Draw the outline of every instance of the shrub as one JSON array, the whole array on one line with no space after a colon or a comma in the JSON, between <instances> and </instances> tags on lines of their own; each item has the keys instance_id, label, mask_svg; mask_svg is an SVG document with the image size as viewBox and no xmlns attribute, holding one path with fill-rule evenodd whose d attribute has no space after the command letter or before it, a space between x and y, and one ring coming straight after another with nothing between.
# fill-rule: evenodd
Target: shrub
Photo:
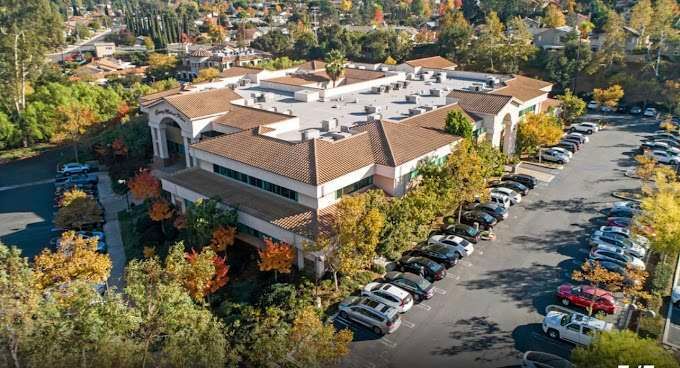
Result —
<instances>
[{"instance_id":1,"label":"shrub","mask_svg":"<svg viewBox=\"0 0 680 368\"><path fill-rule=\"evenodd\" d=\"M639 337L646 338L657 339L663 334L664 321L661 317L653 317L645 315L640 317L638 324L639 324Z\"/></svg>"},{"instance_id":2,"label":"shrub","mask_svg":"<svg viewBox=\"0 0 680 368\"><path fill-rule=\"evenodd\" d=\"M673 275L673 265L668 262L662 262L664 261L658 263L655 269L653 277L651 283L651 291L654 293L665 294L670 284L670 281Z\"/></svg>"}]
</instances>

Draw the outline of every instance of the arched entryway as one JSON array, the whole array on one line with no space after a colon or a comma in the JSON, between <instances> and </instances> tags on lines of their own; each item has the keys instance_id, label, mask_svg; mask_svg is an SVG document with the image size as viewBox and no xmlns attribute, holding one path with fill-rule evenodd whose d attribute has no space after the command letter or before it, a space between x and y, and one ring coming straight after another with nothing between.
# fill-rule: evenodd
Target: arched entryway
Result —
<instances>
[{"instance_id":1,"label":"arched entryway","mask_svg":"<svg viewBox=\"0 0 680 368\"><path fill-rule=\"evenodd\" d=\"M165 130L165 144L167 149L169 165L185 158L185 153L184 140L182 136L182 131L180 126L174 119L166 117L167 118L162 119L159 125L161 130Z\"/></svg>"},{"instance_id":2,"label":"arched entryway","mask_svg":"<svg viewBox=\"0 0 680 368\"><path fill-rule=\"evenodd\" d=\"M500 136L499 147L500 151L507 154L512 153L513 147L513 133L514 135L511 116L508 112L504 117L502 123L502 128Z\"/></svg>"}]
</instances>

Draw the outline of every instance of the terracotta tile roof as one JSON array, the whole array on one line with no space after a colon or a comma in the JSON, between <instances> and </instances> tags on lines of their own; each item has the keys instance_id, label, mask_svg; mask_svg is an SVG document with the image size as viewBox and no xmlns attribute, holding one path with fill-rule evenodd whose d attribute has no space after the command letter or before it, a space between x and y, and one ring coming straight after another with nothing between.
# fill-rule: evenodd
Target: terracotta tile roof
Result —
<instances>
[{"instance_id":1,"label":"terracotta tile roof","mask_svg":"<svg viewBox=\"0 0 680 368\"><path fill-rule=\"evenodd\" d=\"M405 119L399 120L399 123L431 129L434 129L440 131L445 131L445 124L448 113L455 110L460 111L472 122L475 122L482 119L478 116L467 112L458 104L450 104L426 113L413 116Z\"/></svg>"},{"instance_id":2,"label":"terracotta tile roof","mask_svg":"<svg viewBox=\"0 0 680 368\"><path fill-rule=\"evenodd\" d=\"M376 163L387 166L395 166L419 157L455 141L459 138L437 131L388 121L380 121L364 124L355 128L355 134L347 138L335 141L317 139L301 142L291 142L258 134L258 128L205 140L191 146L195 149L208 152L305 183L316 185L338 178L351 172Z\"/></svg>"},{"instance_id":3,"label":"terracotta tile roof","mask_svg":"<svg viewBox=\"0 0 680 368\"><path fill-rule=\"evenodd\" d=\"M347 79L360 80L371 80L386 77L384 72L369 70L364 70L353 68L346 68L344 72L344 77Z\"/></svg>"},{"instance_id":4,"label":"terracotta tile roof","mask_svg":"<svg viewBox=\"0 0 680 368\"><path fill-rule=\"evenodd\" d=\"M267 80L269 82L288 85L299 86L305 86L317 83L329 82L331 79L315 74L308 74L304 75L293 75L275 78Z\"/></svg>"},{"instance_id":5,"label":"terracotta tile roof","mask_svg":"<svg viewBox=\"0 0 680 368\"><path fill-rule=\"evenodd\" d=\"M163 180L183 187L206 197L219 197L223 203L258 218L271 223L283 229L305 237L311 240L316 238L316 234L330 232L333 222L333 216L335 212L335 206L331 206L318 211L268 192L256 188L199 168L191 168L163 178Z\"/></svg>"},{"instance_id":6,"label":"terracotta tile roof","mask_svg":"<svg viewBox=\"0 0 680 368\"><path fill-rule=\"evenodd\" d=\"M168 90L150 94L140 97L140 105L145 106L152 104L157 101L165 97L175 95L180 92L180 88L179 87Z\"/></svg>"},{"instance_id":7,"label":"terracotta tile roof","mask_svg":"<svg viewBox=\"0 0 680 368\"><path fill-rule=\"evenodd\" d=\"M292 116L280 113L249 107L231 104L227 113L217 118L212 122L244 130L252 129L259 126L290 119Z\"/></svg>"},{"instance_id":8,"label":"terracotta tile roof","mask_svg":"<svg viewBox=\"0 0 680 368\"><path fill-rule=\"evenodd\" d=\"M550 109L559 107L561 105L561 101L560 101L556 99L548 98L539 105L540 112L544 113L549 112Z\"/></svg>"},{"instance_id":9,"label":"terracotta tile roof","mask_svg":"<svg viewBox=\"0 0 680 368\"><path fill-rule=\"evenodd\" d=\"M288 76L270 79L268 81L276 83L299 86L304 86L316 83L332 82L332 81L324 69L313 73L303 74L296 74ZM385 76L385 73L376 71L347 68L338 82L338 86L344 85L381 78Z\"/></svg>"},{"instance_id":10,"label":"terracotta tile roof","mask_svg":"<svg viewBox=\"0 0 680 368\"><path fill-rule=\"evenodd\" d=\"M245 76L247 74L256 74L262 71L259 69L247 68L243 67L235 66L228 69L226 69L221 72L220 71L219 77L226 78Z\"/></svg>"},{"instance_id":11,"label":"terracotta tile roof","mask_svg":"<svg viewBox=\"0 0 680 368\"><path fill-rule=\"evenodd\" d=\"M228 88L215 89L197 92L180 93L175 95L162 98L188 118L194 118L221 113L229 110L231 106L231 101L237 100L243 98Z\"/></svg>"},{"instance_id":12,"label":"terracotta tile roof","mask_svg":"<svg viewBox=\"0 0 680 368\"><path fill-rule=\"evenodd\" d=\"M450 92L448 96L457 99L457 102L465 111L495 115L512 100L512 96L509 96L492 93L476 92L456 90Z\"/></svg>"},{"instance_id":13,"label":"terracotta tile roof","mask_svg":"<svg viewBox=\"0 0 680 368\"><path fill-rule=\"evenodd\" d=\"M297 70L304 71L315 71L325 69L325 67L326 63L320 60L312 60L304 63L300 65L297 69Z\"/></svg>"},{"instance_id":14,"label":"terracotta tile roof","mask_svg":"<svg viewBox=\"0 0 680 368\"><path fill-rule=\"evenodd\" d=\"M547 87L551 87L552 83L547 82L536 79L518 75L514 75L514 78L504 82L506 86L495 90L493 93L514 97L523 102L528 101L532 99L548 93L548 91L544 91Z\"/></svg>"},{"instance_id":15,"label":"terracotta tile roof","mask_svg":"<svg viewBox=\"0 0 680 368\"><path fill-rule=\"evenodd\" d=\"M449 60L440 56L435 56L431 57L423 58L411 60L406 61L406 65L407 64L414 67L421 67L435 69L443 69L454 68L458 65Z\"/></svg>"}]
</instances>

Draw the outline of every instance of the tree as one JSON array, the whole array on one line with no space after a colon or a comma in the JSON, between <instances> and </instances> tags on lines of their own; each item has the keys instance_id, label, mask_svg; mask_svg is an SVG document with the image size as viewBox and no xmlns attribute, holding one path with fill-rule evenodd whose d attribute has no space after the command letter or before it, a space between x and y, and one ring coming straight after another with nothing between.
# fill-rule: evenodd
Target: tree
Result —
<instances>
[{"instance_id":1,"label":"tree","mask_svg":"<svg viewBox=\"0 0 680 368\"><path fill-rule=\"evenodd\" d=\"M318 45L317 39L315 33L310 31L304 31L306 32L301 32L297 35L291 51L291 57L295 59L308 59L316 49Z\"/></svg>"},{"instance_id":2,"label":"tree","mask_svg":"<svg viewBox=\"0 0 680 368\"><path fill-rule=\"evenodd\" d=\"M542 19L545 26L549 28L555 28L563 26L567 23L564 15L562 11L559 6L554 4L555 3L551 3L544 8L544 14Z\"/></svg>"},{"instance_id":3,"label":"tree","mask_svg":"<svg viewBox=\"0 0 680 368\"><path fill-rule=\"evenodd\" d=\"M635 160L638 162L638 166L636 169L635 174L639 177L644 180L651 180L654 176L656 170L657 164L656 160L652 157L648 155L639 155L635 156Z\"/></svg>"},{"instance_id":4,"label":"tree","mask_svg":"<svg viewBox=\"0 0 680 368\"><path fill-rule=\"evenodd\" d=\"M437 44L441 54L447 55L450 58L459 62L464 61L467 56L473 33L473 29L460 11L452 12L448 11L441 20L439 36L438 35Z\"/></svg>"},{"instance_id":5,"label":"tree","mask_svg":"<svg viewBox=\"0 0 680 368\"><path fill-rule=\"evenodd\" d=\"M59 127L59 134L55 135L54 140L61 141L63 137L68 137L72 142L74 150L75 160L79 162L78 147L79 138L87 131L87 129L97 121L95 113L88 107L77 101L73 101L67 105L61 106L57 109L61 116L62 123Z\"/></svg>"},{"instance_id":6,"label":"tree","mask_svg":"<svg viewBox=\"0 0 680 368\"><path fill-rule=\"evenodd\" d=\"M625 364L633 367L649 365L658 368L669 368L678 366L678 362L673 356L671 352L665 349L655 341L651 339L640 338L633 331L623 330L597 334L590 345L577 347L572 351L571 360L577 367L583 367L602 368Z\"/></svg>"},{"instance_id":7,"label":"tree","mask_svg":"<svg viewBox=\"0 0 680 368\"><path fill-rule=\"evenodd\" d=\"M622 292L626 301L630 303L635 302L638 306L649 298L649 294L642 290L648 274L644 271L632 268L627 266L625 276L615 272L612 272L604 268L597 262L586 261L581 265L580 270L574 270L572 273L572 280L588 282L592 287L607 290L611 292ZM591 305L588 309L591 316L592 314L592 305L597 301L593 299ZM596 298L595 293L591 297Z\"/></svg>"},{"instance_id":8,"label":"tree","mask_svg":"<svg viewBox=\"0 0 680 368\"><path fill-rule=\"evenodd\" d=\"M228 273L229 267L226 265L225 258L217 256L211 248L203 248L200 252L196 252L193 248L189 253L184 253L184 248L181 242L172 247L170 252L166 260L166 269L173 277L179 280L194 300L201 301L208 295L214 293L226 284L228 280Z\"/></svg>"},{"instance_id":9,"label":"tree","mask_svg":"<svg viewBox=\"0 0 680 368\"><path fill-rule=\"evenodd\" d=\"M377 26L381 26L383 24L384 20L384 16L382 6L375 2L374 7L374 13L372 23ZM420 0L415 0L418 1Z\"/></svg>"},{"instance_id":10,"label":"tree","mask_svg":"<svg viewBox=\"0 0 680 368\"><path fill-rule=\"evenodd\" d=\"M208 36L211 43L215 43L219 44L224 42L227 36L227 34L225 28L220 25L212 24L210 24L208 28Z\"/></svg>"},{"instance_id":11,"label":"tree","mask_svg":"<svg viewBox=\"0 0 680 368\"><path fill-rule=\"evenodd\" d=\"M264 249L258 251L260 259L258 263L260 271L266 272L267 271L275 271L275 280L276 280L278 272L285 273L291 273L291 267L295 259L295 251L292 246L284 242L275 242L268 238L264 240Z\"/></svg>"},{"instance_id":12,"label":"tree","mask_svg":"<svg viewBox=\"0 0 680 368\"><path fill-rule=\"evenodd\" d=\"M134 198L138 200L143 200L157 198L160 196L161 186L160 181L147 169L140 169L135 176L128 181L128 187Z\"/></svg>"},{"instance_id":13,"label":"tree","mask_svg":"<svg viewBox=\"0 0 680 368\"><path fill-rule=\"evenodd\" d=\"M388 56L383 63L387 65L395 65L397 64L396 60L395 60L390 56Z\"/></svg>"},{"instance_id":14,"label":"tree","mask_svg":"<svg viewBox=\"0 0 680 368\"><path fill-rule=\"evenodd\" d=\"M350 12L352 8L352 1L350 0L342 0L340 4L340 9L344 12Z\"/></svg>"},{"instance_id":15,"label":"tree","mask_svg":"<svg viewBox=\"0 0 680 368\"><path fill-rule=\"evenodd\" d=\"M153 39L150 37L147 36L143 38L143 43L147 51L152 51L155 49L155 45Z\"/></svg>"},{"instance_id":16,"label":"tree","mask_svg":"<svg viewBox=\"0 0 680 368\"><path fill-rule=\"evenodd\" d=\"M476 40L474 50L473 61L482 69L494 72L499 71L509 73L517 73L520 63L527 61L536 51L536 49L532 44L533 38L526 25L521 18L516 17L509 20L508 25L509 32L506 32L505 27L498 17L495 12L490 12L485 19L485 23L482 27L479 36Z\"/></svg>"},{"instance_id":17,"label":"tree","mask_svg":"<svg viewBox=\"0 0 680 368\"><path fill-rule=\"evenodd\" d=\"M613 109L617 106L620 100L624 95L624 92L620 85L614 84L607 88L603 89L597 88L593 89L593 99L601 106L606 106Z\"/></svg>"},{"instance_id":18,"label":"tree","mask_svg":"<svg viewBox=\"0 0 680 368\"><path fill-rule=\"evenodd\" d=\"M200 70L196 78L193 79L193 82L196 83L204 81L210 81L218 77L220 73L219 69L214 68L210 67L208 68L204 68Z\"/></svg>"},{"instance_id":19,"label":"tree","mask_svg":"<svg viewBox=\"0 0 680 368\"><path fill-rule=\"evenodd\" d=\"M312 367L320 368L333 364L338 363L340 359L349 353L349 343L352 341L353 335L351 331L347 329L336 331L335 327L331 324L324 324L320 319L318 312L311 306L307 306L298 312L292 324L290 332L290 355L295 362L297 366Z\"/></svg>"},{"instance_id":20,"label":"tree","mask_svg":"<svg viewBox=\"0 0 680 368\"><path fill-rule=\"evenodd\" d=\"M282 33L280 30L275 29L257 38L251 42L251 47L261 50L269 52L275 57L285 56L288 50L291 46L291 42L289 36Z\"/></svg>"},{"instance_id":21,"label":"tree","mask_svg":"<svg viewBox=\"0 0 680 368\"><path fill-rule=\"evenodd\" d=\"M445 123L445 129L447 133L467 139L472 139L474 131L474 126L470 119L460 110L456 109L448 112L447 117Z\"/></svg>"},{"instance_id":22,"label":"tree","mask_svg":"<svg viewBox=\"0 0 680 368\"><path fill-rule=\"evenodd\" d=\"M29 85L37 79L44 63L47 50L60 46L63 42L63 22L56 8L47 0L28 0L8 3L3 3L3 13L0 19L0 81L3 91L3 96L0 100L11 117L17 124L23 146L27 147L30 140L29 130L23 117L23 113L27 106L27 96L30 91Z\"/></svg>"},{"instance_id":23,"label":"tree","mask_svg":"<svg viewBox=\"0 0 680 368\"><path fill-rule=\"evenodd\" d=\"M639 41L645 40L648 35L649 30L653 20L654 14L654 10L652 6L651 0L640 0L632 7L629 20L629 26L634 29L640 33Z\"/></svg>"},{"instance_id":24,"label":"tree","mask_svg":"<svg viewBox=\"0 0 680 368\"><path fill-rule=\"evenodd\" d=\"M518 124L517 139L518 150L523 153L528 154L533 154L541 147L553 145L559 142L563 134L563 129L555 117L542 113L536 114L530 113L524 116L523 121Z\"/></svg>"},{"instance_id":25,"label":"tree","mask_svg":"<svg viewBox=\"0 0 680 368\"><path fill-rule=\"evenodd\" d=\"M604 24L602 29L606 35L601 47L596 55L599 62L607 66L610 66L614 63L619 64L623 62L625 54L625 34L623 28L623 21L620 15L615 10L609 10L606 23Z\"/></svg>"},{"instance_id":26,"label":"tree","mask_svg":"<svg viewBox=\"0 0 680 368\"><path fill-rule=\"evenodd\" d=\"M347 275L352 275L362 269L368 268L372 264L381 231L385 223L385 216L371 204L371 194L364 193L357 195L343 197L336 206L336 213L335 232L337 236L337 250L340 262L339 267L340 272Z\"/></svg>"},{"instance_id":27,"label":"tree","mask_svg":"<svg viewBox=\"0 0 680 368\"><path fill-rule=\"evenodd\" d=\"M586 102L573 93L570 89L566 89L563 95L558 96L557 98L560 102L560 118L566 122L571 123L575 122L577 118L583 115L585 111L586 107Z\"/></svg>"},{"instance_id":28,"label":"tree","mask_svg":"<svg viewBox=\"0 0 680 368\"><path fill-rule=\"evenodd\" d=\"M61 198L59 202L59 207L66 207L70 205L75 199L82 198L87 198L89 195L83 191L77 188L72 188L72 189L65 192L64 193Z\"/></svg>"},{"instance_id":29,"label":"tree","mask_svg":"<svg viewBox=\"0 0 680 368\"><path fill-rule=\"evenodd\" d=\"M501 49L504 42L504 35L505 27L498 17L496 13L492 11L485 17L485 21L480 30L479 35L475 43L475 63L479 64L487 68L491 71L496 71L495 62L501 57L502 53Z\"/></svg>"},{"instance_id":30,"label":"tree","mask_svg":"<svg viewBox=\"0 0 680 368\"><path fill-rule=\"evenodd\" d=\"M219 201L217 198L211 198L206 200L200 199L187 207L186 214L185 228L188 245L193 248L200 248L209 244L213 236L214 231L220 227L235 227L237 223L237 212L232 209L228 210L218 207Z\"/></svg>"},{"instance_id":31,"label":"tree","mask_svg":"<svg viewBox=\"0 0 680 368\"><path fill-rule=\"evenodd\" d=\"M151 220L159 222L164 220L169 219L173 216L173 211L169 204L163 199L158 199L152 203L149 209L149 216Z\"/></svg>"},{"instance_id":32,"label":"tree","mask_svg":"<svg viewBox=\"0 0 680 368\"><path fill-rule=\"evenodd\" d=\"M71 202L68 206L61 207L58 211L54 219L54 224L60 228L69 229L81 229L83 226L93 224L99 224L103 222L103 212L96 200L88 196L74 199Z\"/></svg>"},{"instance_id":33,"label":"tree","mask_svg":"<svg viewBox=\"0 0 680 368\"><path fill-rule=\"evenodd\" d=\"M236 231L236 227L226 226L219 226L214 230L212 234L212 238L210 241L210 247L216 252L225 252L228 247L233 245L235 240Z\"/></svg>"},{"instance_id":34,"label":"tree","mask_svg":"<svg viewBox=\"0 0 680 368\"><path fill-rule=\"evenodd\" d=\"M150 53L148 57L148 63L149 65L146 71L147 75L148 75L155 80L160 80L167 79L172 77L178 64L178 59L174 55L155 53Z\"/></svg>"},{"instance_id":35,"label":"tree","mask_svg":"<svg viewBox=\"0 0 680 368\"><path fill-rule=\"evenodd\" d=\"M39 288L48 288L77 280L89 282L95 284L104 282L108 278L112 265L110 258L106 254L102 254L97 251L98 239L93 237L86 239L72 231L68 231L61 236L56 252L45 249L35 258L34 267L36 274L36 282Z\"/></svg>"},{"instance_id":36,"label":"tree","mask_svg":"<svg viewBox=\"0 0 680 368\"><path fill-rule=\"evenodd\" d=\"M326 58L326 63L325 70L329 77L333 82L333 87L335 87L337 80L344 74L344 70L346 62L345 56L341 51L337 50L331 50L328 54Z\"/></svg>"},{"instance_id":37,"label":"tree","mask_svg":"<svg viewBox=\"0 0 680 368\"><path fill-rule=\"evenodd\" d=\"M674 173L670 170L665 170L656 170L655 175L655 179L656 189L652 191L651 188L647 190L648 194L642 199L641 207L643 211L641 216L636 219L636 223L647 226L655 231L650 240L652 248L664 254L673 254L680 251L680 182L677 181ZM650 236L650 234L644 234L643 235Z\"/></svg>"}]
</instances>

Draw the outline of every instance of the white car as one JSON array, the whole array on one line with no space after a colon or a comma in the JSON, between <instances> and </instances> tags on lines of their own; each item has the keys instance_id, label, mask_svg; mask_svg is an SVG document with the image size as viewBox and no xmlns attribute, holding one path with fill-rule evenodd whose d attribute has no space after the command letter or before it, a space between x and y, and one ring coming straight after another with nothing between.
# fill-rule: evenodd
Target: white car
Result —
<instances>
[{"instance_id":1,"label":"white car","mask_svg":"<svg viewBox=\"0 0 680 368\"><path fill-rule=\"evenodd\" d=\"M656 109L654 108L646 108L644 111L643 115L646 117L656 117L658 114Z\"/></svg>"},{"instance_id":2,"label":"white car","mask_svg":"<svg viewBox=\"0 0 680 368\"><path fill-rule=\"evenodd\" d=\"M411 309L414 303L413 298L410 293L396 286L387 283L371 282L365 286L361 292L361 295L377 301L388 306L395 308L401 313L404 313Z\"/></svg>"},{"instance_id":3,"label":"white car","mask_svg":"<svg viewBox=\"0 0 680 368\"><path fill-rule=\"evenodd\" d=\"M612 262L620 265L624 267L629 266L641 270L646 270L645 262L640 259L627 254L623 249L613 246L601 244L592 248L589 255L589 258L596 261L605 262Z\"/></svg>"},{"instance_id":4,"label":"white car","mask_svg":"<svg viewBox=\"0 0 680 368\"><path fill-rule=\"evenodd\" d=\"M89 165L85 164L77 163L67 163L62 166L57 172L66 175L68 175L84 173L88 173L91 169Z\"/></svg>"},{"instance_id":5,"label":"white car","mask_svg":"<svg viewBox=\"0 0 680 368\"><path fill-rule=\"evenodd\" d=\"M451 247L459 254L460 258L470 256L474 252L474 248L472 243L460 237L453 235L432 235L428 240L428 244L444 245L445 246Z\"/></svg>"},{"instance_id":6,"label":"white car","mask_svg":"<svg viewBox=\"0 0 680 368\"><path fill-rule=\"evenodd\" d=\"M576 132L571 132L567 134L566 133L565 138L576 138L580 140L584 143L588 143L589 141L589 137L586 135L582 133Z\"/></svg>"},{"instance_id":7,"label":"white car","mask_svg":"<svg viewBox=\"0 0 680 368\"><path fill-rule=\"evenodd\" d=\"M573 124L569 127L569 131L572 132L580 132L588 134L591 134L598 131L599 130L599 126L597 124L589 122L583 122L581 123L577 123Z\"/></svg>"},{"instance_id":8,"label":"white car","mask_svg":"<svg viewBox=\"0 0 680 368\"><path fill-rule=\"evenodd\" d=\"M657 131L659 132L655 132L655 134L650 137L652 140L665 139L669 139L678 142L680 142L680 137L676 134L670 133L666 131Z\"/></svg>"},{"instance_id":9,"label":"white car","mask_svg":"<svg viewBox=\"0 0 680 368\"><path fill-rule=\"evenodd\" d=\"M587 106L588 109L597 109L598 107L598 103L595 101L593 100L589 102Z\"/></svg>"},{"instance_id":10,"label":"white car","mask_svg":"<svg viewBox=\"0 0 680 368\"><path fill-rule=\"evenodd\" d=\"M553 150L555 150L565 155L569 158L573 158L573 153L570 151L564 148L560 147L549 147Z\"/></svg>"},{"instance_id":11,"label":"white car","mask_svg":"<svg viewBox=\"0 0 680 368\"><path fill-rule=\"evenodd\" d=\"M600 247L614 247L623 250L625 254L641 259L646 256L646 248L622 235L615 232L610 232L594 231L590 238L590 242L591 246Z\"/></svg>"},{"instance_id":12,"label":"white car","mask_svg":"<svg viewBox=\"0 0 680 368\"><path fill-rule=\"evenodd\" d=\"M510 189L502 187L495 187L490 190L491 194L496 193L500 193L506 195L510 201L511 205L514 205L521 202L522 198L522 196L518 193Z\"/></svg>"},{"instance_id":13,"label":"white car","mask_svg":"<svg viewBox=\"0 0 680 368\"><path fill-rule=\"evenodd\" d=\"M499 205L502 206L507 209L511 206L511 202L508 196L504 194L497 192L491 192L490 195L490 201Z\"/></svg>"},{"instance_id":14,"label":"white car","mask_svg":"<svg viewBox=\"0 0 680 368\"><path fill-rule=\"evenodd\" d=\"M559 356L543 352L535 351L527 351L523 356L521 368L576 368L576 366L569 361Z\"/></svg>"},{"instance_id":15,"label":"white car","mask_svg":"<svg viewBox=\"0 0 680 368\"><path fill-rule=\"evenodd\" d=\"M349 296L339 303L339 316L345 320L349 321L353 321L369 328L378 335L382 335L392 333L398 329L401 323L401 318L397 309L365 297Z\"/></svg>"},{"instance_id":16,"label":"white car","mask_svg":"<svg viewBox=\"0 0 680 368\"><path fill-rule=\"evenodd\" d=\"M594 333L597 332L610 331L612 328L612 324L604 321L575 312L571 313L567 313L558 311L550 311L543 320L542 327L543 331L550 337L554 339L560 339L583 345L589 345L592 341Z\"/></svg>"},{"instance_id":17,"label":"white car","mask_svg":"<svg viewBox=\"0 0 680 368\"><path fill-rule=\"evenodd\" d=\"M675 165L680 165L680 156L672 154L668 152L660 150L653 150L650 154L652 158L653 158L660 163L664 164Z\"/></svg>"},{"instance_id":18,"label":"white car","mask_svg":"<svg viewBox=\"0 0 680 368\"><path fill-rule=\"evenodd\" d=\"M562 164L568 163L570 161L569 157L556 150L551 149L541 150L540 157L541 159L547 161Z\"/></svg>"},{"instance_id":19,"label":"white car","mask_svg":"<svg viewBox=\"0 0 680 368\"><path fill-rule=\"evenodd\" d=\"M616 226L601 226L598 231L619 234L646 248L649 248L649 239L640 235L635 234L631 233L629 229Z\"/></svg>"}]
</instances>

